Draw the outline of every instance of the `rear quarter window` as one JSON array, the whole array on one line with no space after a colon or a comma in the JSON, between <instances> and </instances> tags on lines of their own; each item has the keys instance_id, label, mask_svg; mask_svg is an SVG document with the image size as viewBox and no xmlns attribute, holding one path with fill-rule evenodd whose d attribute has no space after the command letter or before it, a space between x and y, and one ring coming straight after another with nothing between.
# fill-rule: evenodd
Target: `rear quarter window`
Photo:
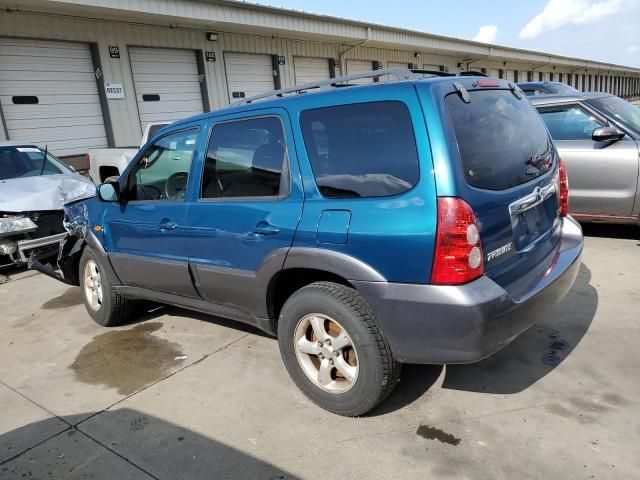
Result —
<instances>
[{"instance_id":1,"label":"rear quarter window","mask_svg":"<svg viewBox=\"0 0 640 480\"><path fill-rule=\"evenodd\" d=\"M408 109L404 103L396 101L385 101L335 106L303 111L300 122L306 148L318 187L323 196L330 198L350 198L379 197L397 195L410 190L419 180L419 163L414 133Z\"/></svg>"},{"instance_id":2,"label":"rear quarter window","mask_svg":"<svg viewBox=\"0 0 640 480\"><path fill-rule=\"evenodd\" d=\"M445 100L448 109L456 139L465 178L468 184L474 187L491 190L502 190L525 183L547 172L552 166L553 150L547 130L532 104L525 98L519 99L509 90L479 90L470 92L471 103L464 103L457 94L449 94Z\"/></svg>"}]
</instances>

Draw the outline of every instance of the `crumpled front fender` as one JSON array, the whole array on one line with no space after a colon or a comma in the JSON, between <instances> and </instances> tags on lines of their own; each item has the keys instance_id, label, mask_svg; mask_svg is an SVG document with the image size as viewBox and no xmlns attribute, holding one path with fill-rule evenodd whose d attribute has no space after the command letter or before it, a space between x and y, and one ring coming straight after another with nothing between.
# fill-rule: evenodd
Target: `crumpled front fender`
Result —
<instances>
[{"instance_id":1,"label":"crumpled front fender","mask_svg":"<svg viewBox=\"0 0 640 480\"><path fill-rule=\"evenodd\" d=\"M39 261L32 254L28 263L29 268L39 271L66 284L79 285L79 260L85 246L89 245L96 254L102 258L102 264L113 285L119 285L120 282L112 267L104 248L90 228L89 214L87 205L81 201L65 205L64 226L68 235L61 241L57 258L56 265L50 263L44 264Z\"/></svg>"}]
</instances>

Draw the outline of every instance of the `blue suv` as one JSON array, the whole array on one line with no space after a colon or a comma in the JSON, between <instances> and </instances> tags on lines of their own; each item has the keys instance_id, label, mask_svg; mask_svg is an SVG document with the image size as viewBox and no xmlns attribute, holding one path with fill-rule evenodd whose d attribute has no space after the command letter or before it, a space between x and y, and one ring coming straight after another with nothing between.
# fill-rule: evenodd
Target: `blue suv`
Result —
<instances>
[{"instance_id":1,"label":"blue suv","mask_svg":"<svg viewBox=\"0 0 640 480\"><path fill-rule=\"evenodd\" d=\"M142 300L161 302L249 323L277 337L283 361L294 382L313 402L335 413L351 416L365 414L388 396L398 382L402 363L450 364L480 361L508 344L567 294L577 276L583 244L581 228L567 213L567 177L542 120L518 87L503 80L477 77L424 78L407 70L393 69L368 73L365 78L396 75L397 81L345 86L355 75L285 90L172 124L154 136L117 181L99 185L97 197L67 205L65 224L69 234L61 249L58 263L66 282L81 286L89 315L103 326L121 325L129 319Z\"/></svg>"}]
</instances>

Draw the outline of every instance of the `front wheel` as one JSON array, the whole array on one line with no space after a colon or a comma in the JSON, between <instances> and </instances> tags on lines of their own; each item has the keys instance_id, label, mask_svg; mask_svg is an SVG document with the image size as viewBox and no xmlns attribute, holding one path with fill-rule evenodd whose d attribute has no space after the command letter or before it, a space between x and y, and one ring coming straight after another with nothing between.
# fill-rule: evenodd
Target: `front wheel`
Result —
<instances>
[{"instance_id":1,"label":"front wheel","mask_svg":"<svg viewBox=\"0 0 640 480\"><path fill-rule=\"evenodd\" d=\"M401 366L393 359L389 345L369 305L357 291L350 287L330 282L316 282L297 291L285 303L278 322L278 337L281 354L286 367L293 380L303 393L315 403L327 410L344 416L356 416L365 414L376 406L389 395L398 382Z\"/></svg>"},{"instance_id":2,"label":"front wheel","mask_svg":"<svg viewBox=\"0 0 640 480\"><path fill-rule=\"evenodd\" d=\"M86 247L83 252L79 264L79 277L85 306L89 314L95 322L103 326L117 326L126 323L130 318L135 301L125 298L114 289L103 265L102 260L90 247Z\"/></svg>"}]
</instances>

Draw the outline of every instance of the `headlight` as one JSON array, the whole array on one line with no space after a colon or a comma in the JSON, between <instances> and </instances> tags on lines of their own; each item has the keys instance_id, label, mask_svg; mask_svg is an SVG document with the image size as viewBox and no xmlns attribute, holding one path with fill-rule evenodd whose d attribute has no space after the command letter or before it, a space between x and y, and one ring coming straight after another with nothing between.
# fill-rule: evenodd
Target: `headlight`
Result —
<instances>
[{"instance_id":1,"label":"headlight","mask_svg":"<svg viewBox=\"0 0 640 480\"><path fill-rule=\"evenodd\" d=\"M28 217L7 217L3 218L0 218L0 236L5 235L11 234L24 233L32 231L37 229L37 225Z\"/></svg>"}]
</instances>

